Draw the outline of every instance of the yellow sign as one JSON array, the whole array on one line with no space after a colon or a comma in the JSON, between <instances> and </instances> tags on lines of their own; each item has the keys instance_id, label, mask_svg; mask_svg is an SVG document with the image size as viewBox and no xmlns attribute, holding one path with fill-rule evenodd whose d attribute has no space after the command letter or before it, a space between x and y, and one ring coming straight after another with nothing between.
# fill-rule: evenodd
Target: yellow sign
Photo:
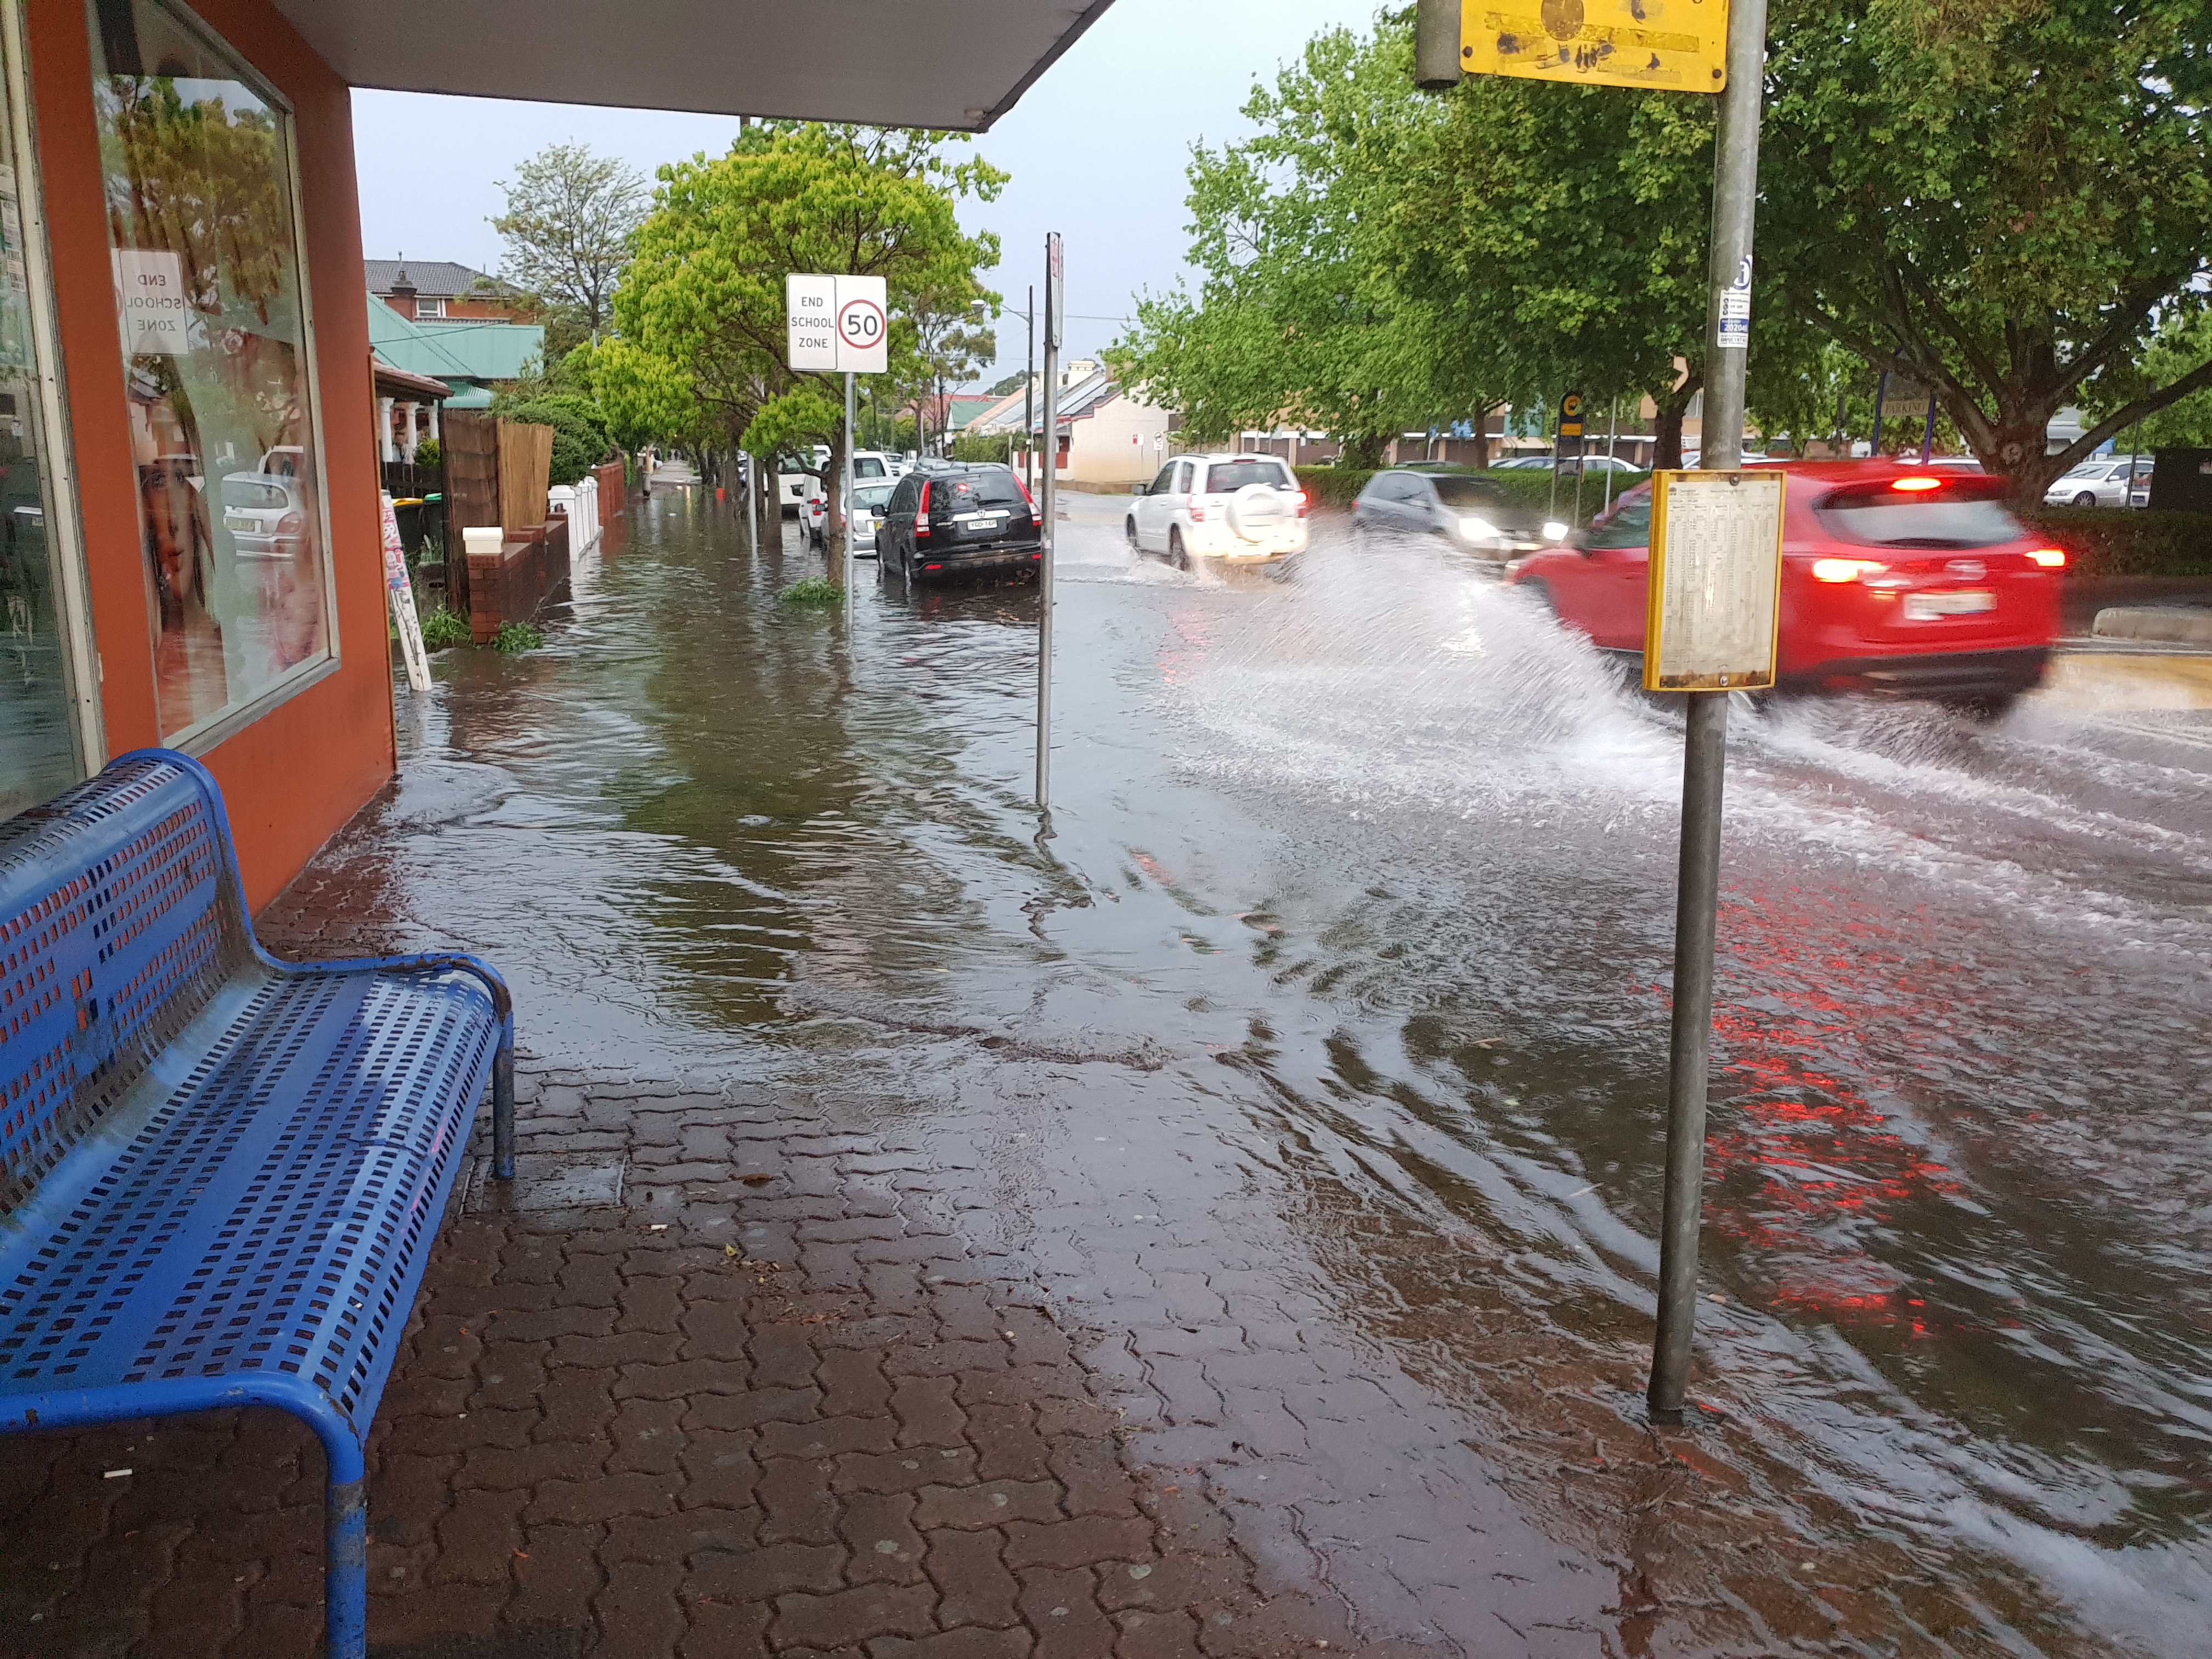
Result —
<instances>
[{"instance_id":1,"label":"yellow sign","mask_svg":"<svg viewBox=\"0 0 2212 1659\"><path fill-rule=\"evenodd\" d=\"M1772 686L1777 665L1784 478L1779 470L1756 469L1747 471L1659 471L1653 479L1644 683L1650 690L1700 691L1748 690Z\"/></svg>"},{"instance_id":2,"label":"yellow sign","mask_svg":"<svg viewBox=\"0 0 2212 1659\"><path fill-rule=\"evenodd\" d=\"M1462 0L1462 66L1463 72L1674 91L1717 94L1724 89L1728 0Z\"/></svg>"}]
</instances>

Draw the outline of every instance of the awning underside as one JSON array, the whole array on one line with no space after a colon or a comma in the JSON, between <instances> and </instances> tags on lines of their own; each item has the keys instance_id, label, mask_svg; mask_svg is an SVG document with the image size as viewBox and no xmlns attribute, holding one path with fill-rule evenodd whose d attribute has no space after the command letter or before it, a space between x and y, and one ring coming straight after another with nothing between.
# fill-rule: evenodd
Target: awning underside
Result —
<instances>
[{"instance_id":1,"label":"awning underside","mask_svg":"<svg viewBox=\"0 0 2212 1659\"><path fill-rule=\"evenodd\" d=\"M386 0L375 8L325 0L275 0L310 45L349 83L362 87L567 103L969 131L988 129L1112 0Z\"/></svg>"}]
</instances>

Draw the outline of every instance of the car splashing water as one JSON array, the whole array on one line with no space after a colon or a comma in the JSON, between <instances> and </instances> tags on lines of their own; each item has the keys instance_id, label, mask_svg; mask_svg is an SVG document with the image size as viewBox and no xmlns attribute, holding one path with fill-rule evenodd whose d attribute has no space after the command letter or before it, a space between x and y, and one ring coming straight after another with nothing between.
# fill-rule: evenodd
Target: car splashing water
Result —
<instances>
[{"instance_id":1,"label":"car splashing water","mask_svg":"<svg viewBox=\"0 0 2212 1659\"><path fill-rule=\"evenodd\" d=\"M1316 1395L1301 1424L1299 1523L1372 1629L1498 1652L1496 1622L1390 1568L1375 1539L1515 1554L1561 1623L1614 1630L1622 1651L2181 1652L2205 1626L2212 1182L2205 1173L2212 748L2203 716L2045 695L1990 727L1932 708L1850 702L1739 708L1732 740L1698 1429L1657 1449L1641 1429L1661 1154L1680 722L1486 568L1431 544L1354 543L1329 526L1295 562L1178 571L1121 545L1122 501L1064 499L1052 833L1029 810L1036 602L1030 584L898 592L862 564L853 625L774 599L815 566L795 545L748 554L742 530L695 493L656 493L620 548L580 563L574 616L543 653L450 660L382 819L395 907L513 968L526 1044L552 1061L611 1065L736 1053L794 1090L866 1102L919 1134L948 1102L992 1098L1005 1117L987 1226L1069 1316L1109 1335L1135 1317L1114 1298L1113 1249L1166 1250L1264 1291L1307 1352L1339 1352L1397 1402L1385 1413Z\"/></svg>"}]
</instances>

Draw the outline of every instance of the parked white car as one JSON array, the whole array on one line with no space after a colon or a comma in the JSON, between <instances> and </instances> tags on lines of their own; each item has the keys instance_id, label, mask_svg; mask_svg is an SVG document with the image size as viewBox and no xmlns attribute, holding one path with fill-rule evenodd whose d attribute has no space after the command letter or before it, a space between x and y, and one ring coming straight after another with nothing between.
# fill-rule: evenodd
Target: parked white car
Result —
<instances>
[{"instance_id":1,"label":"parked white car","mask_svg":"<svg viewBox=\"0 0 2212 1659\"><path fill-rule=\"evenodd\" d=\"M896 487L895 481L885 477L873 482L856 483L854 493L858 507L851 517L853 550L855 556L874 556L877 550L877 532L890 499Z\"/></svg>"},{"instance_id":2,"label":"parked white car","mask_svg":"<svg viewBox=\"0 0 2212 1659\"><path fill-rule=\"evenodd\" d=\"M1261 560L1302 552L1309 546L1308 500L1285 461L1273 456L1218 453L1181 457L1169 462L1151 483L1136 488L1124 531L1133 549L1164 554L1179 565L1203 556L1242 561Z\"/></svg>"},{"instance_id":3,"label":"parked white car","mask_svg":"<svg viewBox=\"0 0 2212 1659\"><path fill-rule=\"evenodd\" d=\"M2153 463L2147 459L2131 462L2128 458L2101 458L2081 464L2057 480L2047 490L2044 500L2047 506L2098 507L2116 507L2130 505L2131 470L2138 475L2133 480L2134 489L2147 491Z\"/></svg>"}]
</instances>

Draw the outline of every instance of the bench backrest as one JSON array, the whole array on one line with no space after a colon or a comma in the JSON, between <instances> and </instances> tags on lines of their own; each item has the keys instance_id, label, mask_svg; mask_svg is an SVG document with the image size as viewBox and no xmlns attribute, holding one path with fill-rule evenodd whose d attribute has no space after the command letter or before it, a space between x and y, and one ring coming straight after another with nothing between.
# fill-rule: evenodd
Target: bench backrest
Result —
<instances>
[{"instance_id":1,"label":"bench backrest","mask_svg":"<svg viewBox=\"0 0 2212 1659\"><path fill-rule=\"evenodd\" d=\"M179 754L146 750L121 757L86 784L0 825L0 1212L11 1211L98 1121L222 984L255 956L220 793L205 769Z\"/></svg>"}]
</instances>

